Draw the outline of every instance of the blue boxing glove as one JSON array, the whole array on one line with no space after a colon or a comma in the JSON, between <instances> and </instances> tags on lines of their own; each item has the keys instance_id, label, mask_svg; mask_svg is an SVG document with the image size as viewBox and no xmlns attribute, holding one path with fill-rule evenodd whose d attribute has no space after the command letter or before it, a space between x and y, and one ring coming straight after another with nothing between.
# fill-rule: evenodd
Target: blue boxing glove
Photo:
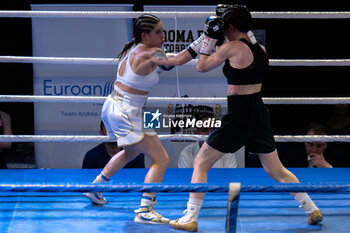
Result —
<instances>
[{"instance_id":1,"label":"blue boxing glove","mask_svg":"<svg viewBox=\"0 0 350 233\"><path fill-rule=\"evenodd\" d=\"M221 17L215 16L210 16L206 19L205 23L204 38L202 44L202 46L200 52L202 54L209 55L216 44L218 40L224 40L223 23Z\"/></svg>"}]
</instances>

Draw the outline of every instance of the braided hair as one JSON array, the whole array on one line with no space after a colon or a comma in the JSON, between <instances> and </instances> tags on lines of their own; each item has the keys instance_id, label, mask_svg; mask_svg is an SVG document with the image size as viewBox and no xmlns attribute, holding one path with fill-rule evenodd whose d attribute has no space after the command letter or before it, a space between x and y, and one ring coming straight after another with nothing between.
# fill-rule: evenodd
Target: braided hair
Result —
<instances>
[{"instance_id":1,"label":"braided hair","mask_svg":"<svg viewBox=\"0 0 350 233\"><path fill-rule=\"evenodd\" d=\"M161 21L160 20L159 18L151 14L143 14L133 21L133 39L127 43L125 45L121 52L117 55L117 58L121 58L123 54L127 51L135 44L137 44L141 42L142 38L142 34L143 32L148 33L152 31L157 23Z\"/></svg>"}]
</instances>

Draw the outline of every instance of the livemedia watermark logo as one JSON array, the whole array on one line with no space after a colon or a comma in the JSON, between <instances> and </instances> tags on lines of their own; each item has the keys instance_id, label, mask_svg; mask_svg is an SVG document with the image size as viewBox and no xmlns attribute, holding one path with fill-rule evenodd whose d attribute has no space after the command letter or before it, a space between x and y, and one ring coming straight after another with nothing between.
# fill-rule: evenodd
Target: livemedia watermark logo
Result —
<instances>
[{"instance_id":1,"label":"livemedia watermark logo","mask_svg":"<svg viewBox=\"0 0 350 233\"><path fill-rule=\"evenodd\" d=\"M145 111L144 113L143 124L144 128L151 129L172 128L170 127L179 128L217 128L221 127L221 120L215 118L199 119L194 118L192 114L162 114L158 109L155 111Z\"/></svg>"},{"instance_id":2,"label":"livemedia watermark logo","mask_svg":"<svg viewBox=\"0 0 350 233\"><path fill-rule=\"evenodd\" d=\"M159 109L156 109L158 110L154 112L148 111L150 112L146 111L144 113L144 117L143 122L144 128L148 128L157 129L161 128L161 117L162 113L159 112Z\"/></svg>"}]
</instances>

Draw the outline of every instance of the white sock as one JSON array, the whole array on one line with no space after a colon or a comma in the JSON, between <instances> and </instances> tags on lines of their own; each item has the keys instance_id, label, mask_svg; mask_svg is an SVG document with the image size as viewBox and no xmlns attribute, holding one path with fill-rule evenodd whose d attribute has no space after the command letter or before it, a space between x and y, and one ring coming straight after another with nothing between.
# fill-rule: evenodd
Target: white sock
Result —
<instances>
[{"instance_id":1,"label":"white sock","mask_svg":"<svg viewBox=\"0 0 350 233\"><path fill-rule=\"evenodd\" d=\"M141 206L153 206L154 204L155 202L156 204L156 198L154 194L150 194L146 193L144 194L143 195L141 201Z\"/></svg>"},{"instance_id":2,"label":"white sock","mask_svg":"<svg viewBox=\"0 0 350 233\"><path fill-rule=\"evenodd\" d=\"M316 210L318 210L317 206L316 206L307 193L297 193L294 197L296 201L300 204L300 207L303 207L306 213L309 213L307 214L314 212Z\"/></svg>"},{"instance_id":3,"label":"white sock","mask_svg":"<svg viewBox=\"0 0 350 233\"><path fill-rule=\"evenodd\" d=\"M197 219L199 214L199 212L203 203L203 200L200 199L190 198L188 202L187 203L187 214L189 214L192 218Z\"/></svg>"},{"instance_id":4,"label":"white sock","mask_svg":"<svg viewBox=\"0 0 350 233\"><path fill-rule=\"evenodd\" d=\"M110 181L110 177L107 176L101 172L95 179L93 182L94 183L106 183Z\"/></svg>"}]
</instances>

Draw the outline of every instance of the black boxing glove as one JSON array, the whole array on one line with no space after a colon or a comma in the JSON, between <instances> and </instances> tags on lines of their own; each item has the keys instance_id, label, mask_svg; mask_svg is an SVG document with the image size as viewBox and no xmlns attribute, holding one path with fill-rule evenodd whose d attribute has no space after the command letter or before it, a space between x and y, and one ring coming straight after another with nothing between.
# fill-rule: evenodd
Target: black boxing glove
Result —
<instances>
[{"instance_id":1,"label":"black boxing glove","mask_svg":"<svg viewBox=\"0 0 350 233\"><path fill-rule=\"evenodd\" d=\"M220 17L221 17L224 12L229 9L233 7L234 7L234 5L222 4L218 4L216 8L216 15Z\"/></svg>"},{"instance_id":2,"label":"black boxing glove","mask_svg":"<svg viewBox=\"0 0 350 233\"><path fill-rule=\"evenodd\" d=\"M223 34L223 21L221 17L215 16L210 16L206 19L205 23L205 27L204 34L209 37L215 39L220 39Z\"/></svg>"},{"instance_id":3,"label":"black boxing glove","mask_svg":"<svg viewBox=\"0 0 350 233\"><path fill-rule=\"evenodd\" d=\"M205 24L204 37L201 48L200 53L202 54L209 55L212 51L213 48L216 44L218 40L222 40L223 42L224 37L223 26L223 22L221 18L222 17L214 16L210 16L206 19Z\"/></svg>"}]
</instances>

